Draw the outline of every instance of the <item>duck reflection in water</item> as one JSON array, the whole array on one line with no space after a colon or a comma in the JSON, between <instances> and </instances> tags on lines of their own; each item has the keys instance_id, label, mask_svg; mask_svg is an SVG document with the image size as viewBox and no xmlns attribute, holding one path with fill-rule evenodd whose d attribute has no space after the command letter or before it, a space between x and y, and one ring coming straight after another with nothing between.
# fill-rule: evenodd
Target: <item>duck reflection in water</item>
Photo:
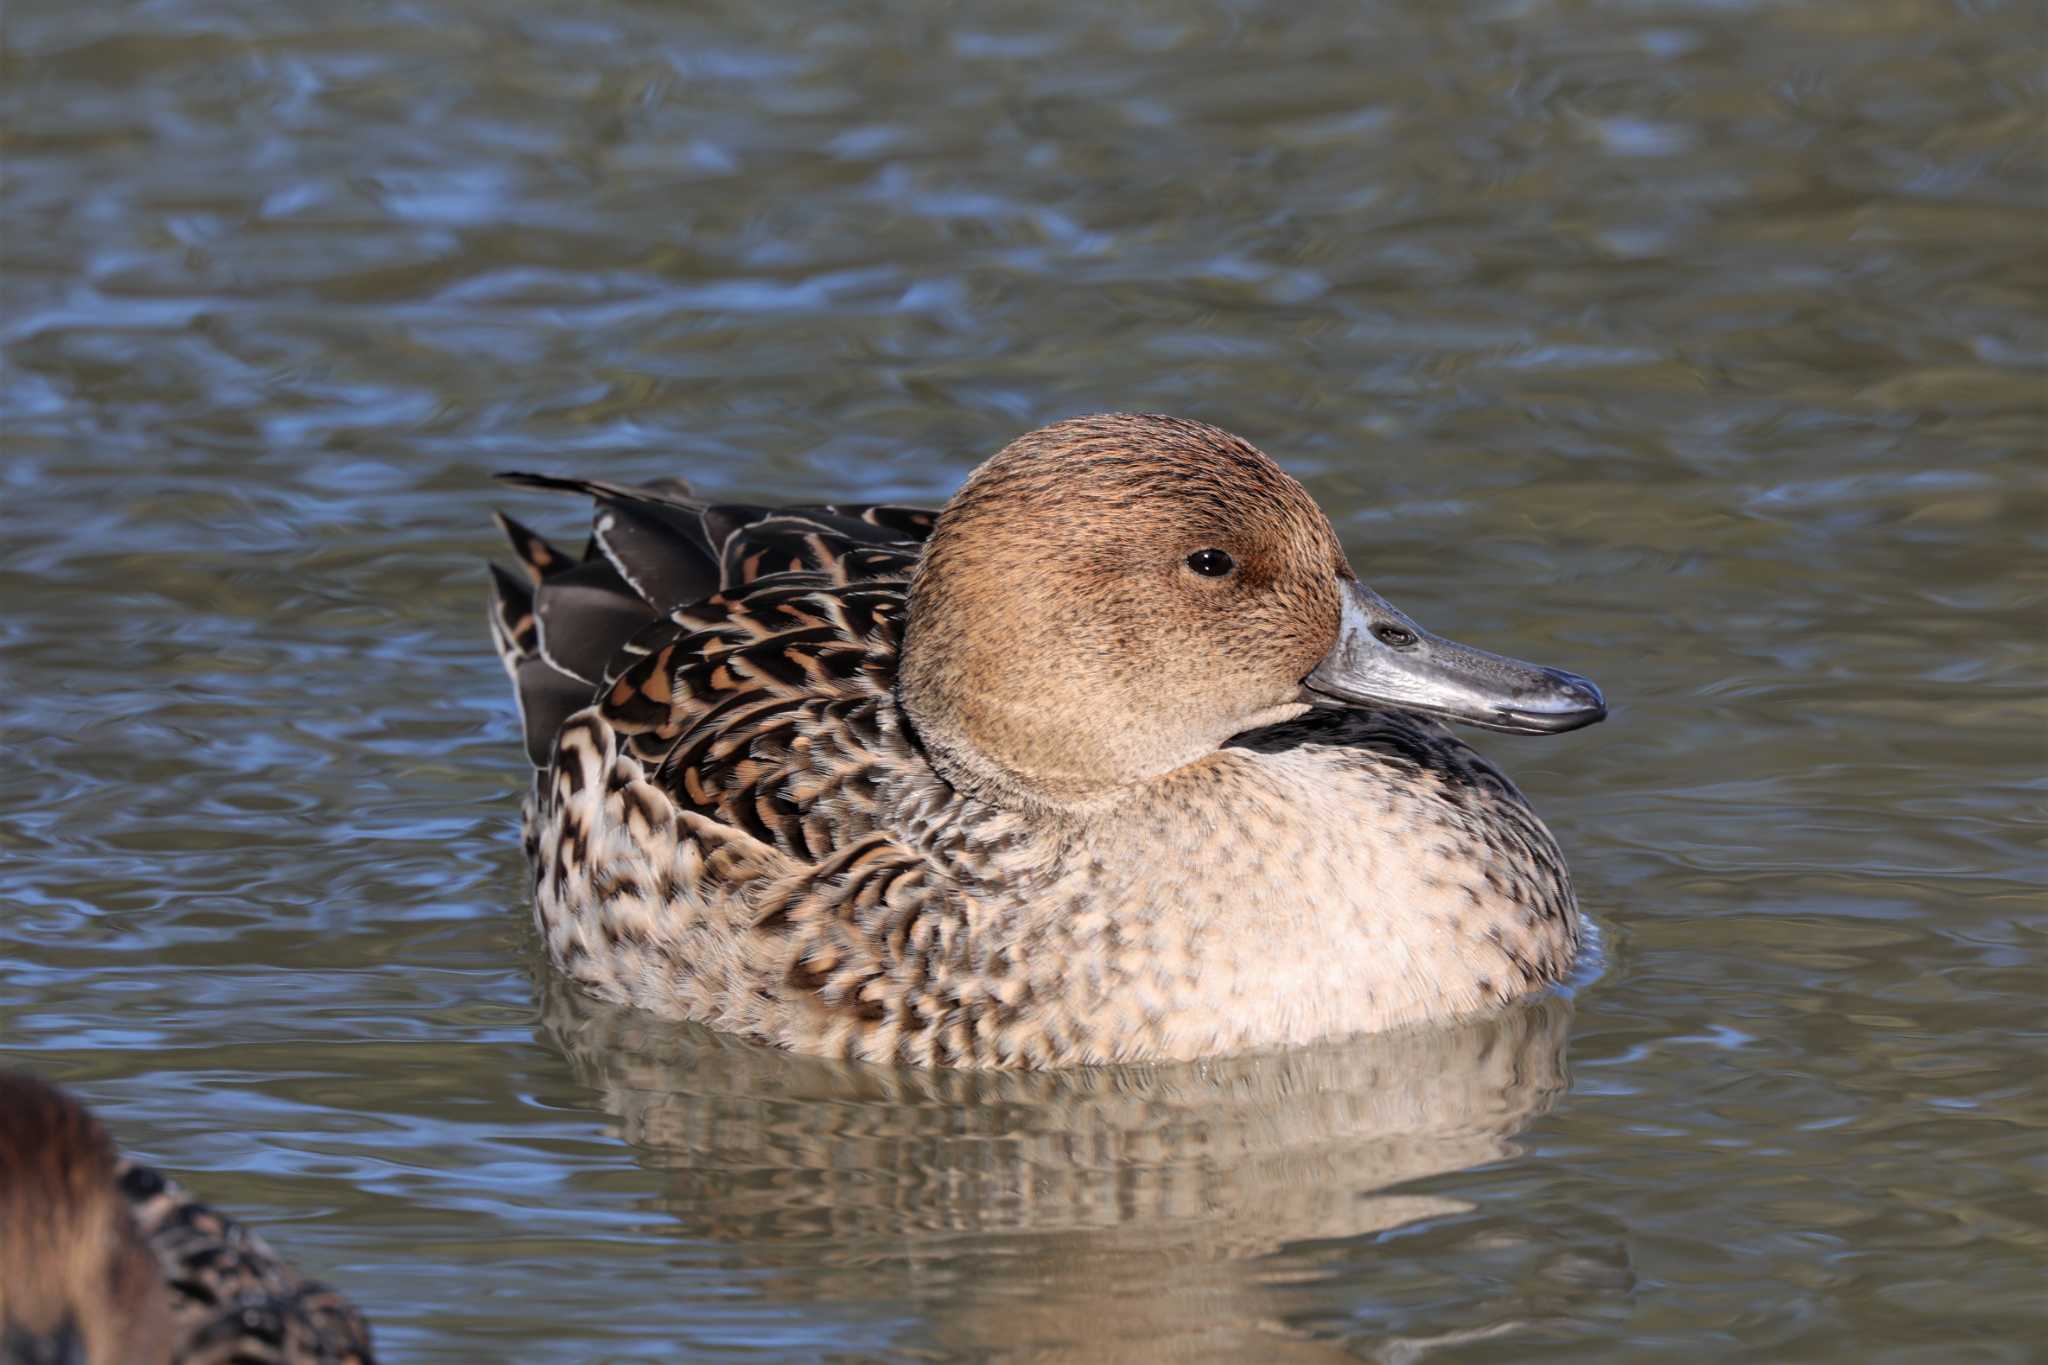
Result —
<instances>
[{"instance_id":1,"label":"duck reflection in water","mask_svg":"<svg viewBox=\"0 0 2048 1365\"><path fill-rule=\"evenodd\" d=\"M926 1324L904 1349L930 1348L937 1357L1055 1362L1352 1360L1337 1343L1283 1328L1287 1296L1255 1263L1292 1242L1359 1238L1468 1208L1460 1200L1406 1186L1514 1154L1513 1137L1562 1093L1570 1000L1552 995L1495 1014L1270 1054L1206 1062L1032 1072L879 1067L800 1056L600 1001L550 976L545 987L543 1033L570 1061L646 1168L664 1173L660 1201L683 1237L728 1243L753 1267L778 1272L791 1299L838 1297L914 1307Z\"/></svg>"}]
</instances>

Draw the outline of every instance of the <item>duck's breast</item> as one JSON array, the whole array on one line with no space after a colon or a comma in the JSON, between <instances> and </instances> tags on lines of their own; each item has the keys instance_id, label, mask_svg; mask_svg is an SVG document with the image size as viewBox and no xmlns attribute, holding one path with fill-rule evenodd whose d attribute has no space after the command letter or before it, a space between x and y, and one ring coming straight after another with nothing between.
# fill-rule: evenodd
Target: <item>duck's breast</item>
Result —
<instances>
[{"instance_id":1,"label":"duck's breast","mask_svg":"<svg viewBox=\"0 0 2048 1365\"><path fill-rule=\"evenodd\" d=\"M1076 984L1068 993L1076 1012L1097 1011L1103 1026L1171 1057L1295 1044L1483 1010L1558 980L1568 971L1578 940L1576 908L1562 862L1547 831L1504 778L1384 761L1342 745L1296 744L1267 750L1230 748L1184 772L1093 839L1052 893L1046 956Z\"/></svg>"}]
</instances>

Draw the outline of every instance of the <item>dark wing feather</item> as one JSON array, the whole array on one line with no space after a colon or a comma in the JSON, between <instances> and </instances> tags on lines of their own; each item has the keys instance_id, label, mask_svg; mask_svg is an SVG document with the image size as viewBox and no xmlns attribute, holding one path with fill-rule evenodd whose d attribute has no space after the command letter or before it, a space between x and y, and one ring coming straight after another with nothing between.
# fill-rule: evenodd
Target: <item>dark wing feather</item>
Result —
<instances>
[{"instance_id":1,"label":"dark wing feather","mask_svg":"<svg viewBox=\"0 0 2048 1365\"><path fill-rule=\"evenodd\" d=\"M534 609L538 630L538 653L557 669L594 687L622 645L659 616L606 559L596 558L546 580L534 590Z\"/></svg>"},{"instance_id":2,"label":"dark wing feather","mask_svg":"<svg viewBox=\"0 0 2048 1365\"><path fill-rule=\"evenodd\" d=\"M601 553L641 598L663 615L715 592L717 552L704 529L705 506L680 479L661 480L641 486L509 471L497 477L516 486L582 493L594 501L591 544L585 555L586 561Z\"/></svg>"},{"instance_id":3,"label":"dark wing feather","mask_svg":"<svg viewBox=\"0 0 2048 1365\"><path fill-rule=\"evenodd\" d=\"M717 562L704 541L701 514L650 500L618 500L602 507L594 524L594 539L600 551L642 600L663 616L714 594L719 586Z\"/></svg>"},{"instance_id":4,"label":"dark wing feather","mask_svg":"<svg viewBox=\"0 0 2048 1365\"><path fill-rule=\"evenodd\" d=\"M524 742L530 760L537 766L545 766L561 724L569 716L592 702L593 685L561 670L542 656L534 593L514 575L496 565L491 565L493 590L488 621L500 659L512 679L519 708ZM553 571L558 575L569 571L566 567Z\"/></svg>"},{"instance_id":5,"label":"dark wing feather","mask_svg":"<svg viewBox=\"0 0 2048 1365\"><path fill-rule=\"evenodd\" d=\"M511 671L519 660L537 652L538 636L534 615L531 591L512 574L496 564L490 564L494 590L489 618L494 642L507 669Z\"/></svg>"},{"instance_id":6,"label":"dark wing feather","mask_svg":"<svg viewBox=\"0 0 2048 1365\"><path fill-rule=\"evenodd\" d=\"M590 685L561 672L538 655L518 662L514 672L515 690L521 716L523 738L529 759L537 767L545 767L550 760L557 734L568 717L591 704L593 694Z\"/></svg>"},{"instance_id":7,"label":"dark wing feather","mask_svg":"<svg viewBox=\"0 0 2048 1365\"><path fill-rule=\"evenodd\" d=\"M830 684L855 670L854 656L885 615L873 593L842 598L829 607L814 597L820 589L892 585L895 601L937 514L889 504L843 504L783 508L702 502L679 479L644 485L512 472L498 477L517 486L584 494L596 503L591 544L575 563L515 520L499 519L532 584L530 592L511 574L495 573L491 631L519 695L528 752L537 764L546 764L562 721L599 695L627 743L652 767L703 717L674 710L682 672L740 648L787 635L780 645L724 659L727 674L779 689L776 696L789 701L819 680ZM815 633L821 629L851 632L837 643ZM742 826L756 823L735 810Z\"/></svg>"}]
</instances>

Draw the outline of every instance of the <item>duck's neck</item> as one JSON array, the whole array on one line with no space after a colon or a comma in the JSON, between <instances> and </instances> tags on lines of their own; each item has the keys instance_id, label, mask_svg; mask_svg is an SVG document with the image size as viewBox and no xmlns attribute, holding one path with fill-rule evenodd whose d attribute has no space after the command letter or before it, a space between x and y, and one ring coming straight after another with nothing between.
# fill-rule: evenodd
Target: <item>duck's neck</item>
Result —
<instances>
[{"instance_id":1,"label":"duck's neck","mask_svg":"<svg viewBox=\"0 0 2048 1365\"><path fill-rule=\"evenodd\" d=\"M963 733L942 709L922 708L899 688L897 703L912 733L936 772L959 792L996 807L1070 825L1090 823L1132 806L1148 804L1173 787L1176 780L1211 759L1219 750L1210 746L1155 771L1134 773L1115 769L1100 773L1067 769L1025 771L1001 762ZM1247 729L1283 723L1309 711L1307 705L1289 704L1255 716Z\"/></svg>"},{"instance_id":2,"label":"duck's neck","mask_svg":"<svg viewBox=\"0 0 2048 1365\"><path fill-rule=\"evenodd\" d=\"M910 700L900 695L897 702L917 742L934 771L958 792L997 808L1062 823L1086 818L1119 802L1129 790L1125 783L1104 784L1044 775L1026 776L998 762L940 718L921 714Z\"/></svg>"}]
</instances>

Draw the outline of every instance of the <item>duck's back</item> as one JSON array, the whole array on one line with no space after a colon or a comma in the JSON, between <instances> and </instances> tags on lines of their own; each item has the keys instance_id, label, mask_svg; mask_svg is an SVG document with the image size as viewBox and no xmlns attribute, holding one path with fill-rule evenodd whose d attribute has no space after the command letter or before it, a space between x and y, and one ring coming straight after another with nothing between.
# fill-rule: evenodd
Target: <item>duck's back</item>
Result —
<instances>
[{"instance_id":1,"label":"duck's back","mask_svg":"<svg viewBox=\"0 0 2048 1365\"><path fill-rule=\"evenodd\" d=\"M102 1127L78 1100L31 1076L0 1072L0 1364L25 1365L61 1362L101 1365L374 1365L369 1330L358 1310L332 1289L304 1278L255 1233L206 1205L154 1170L121 1156Z\"/></svg>"},{"instance_id":2,"label":"duck's back","mask_svg":"<svg viewBox=\"0 0 2048 1365\"><path fill-rule=\"evenodd\" d=\"M497 573L491 625L518 692L535 775L524 813L537 923L556 967L603 996L816 1052L931 1062L996 1060L949 992L970 974L972 901L954 873L974 866L1006 837L1000 815L977 819L934 774L895 703L894 685L908 577L933 513L892 506L766 508L705 505L677 489L516 476L525 485L585 492L598 501L590 548L574 561L520 525L501 518L528 578Z\"/></svg>"},{"instance_id":3,"label":"duck's back","mask_svg":"<svg viewBox=\"0 0 2048 1365\"><path fill-rule=\"evenodd\" d=\"M769 507L705 503L677 479L639 486L514 473L503 478L519 486L585 494L596 502L591 532L580 558L572 558L502 513L497 519L519 560L524 580L493 565L492 634L519 701L528 756L538 770L550 766L562 724L631 674L634 688L655 680L655 671L741 645L781 638L786 649L821 647L833 660L849 661L859 649L893 657L904 582L936 514L888 505ZM630 726L655 698L621 695L618 719ZM832 598L854 589L838 615L807 601L815 593ZM791 679L761 654L753 656L766 682ZM670 726L688 725L692 715L672 715Z\"/></svg>"}]
</instances>

